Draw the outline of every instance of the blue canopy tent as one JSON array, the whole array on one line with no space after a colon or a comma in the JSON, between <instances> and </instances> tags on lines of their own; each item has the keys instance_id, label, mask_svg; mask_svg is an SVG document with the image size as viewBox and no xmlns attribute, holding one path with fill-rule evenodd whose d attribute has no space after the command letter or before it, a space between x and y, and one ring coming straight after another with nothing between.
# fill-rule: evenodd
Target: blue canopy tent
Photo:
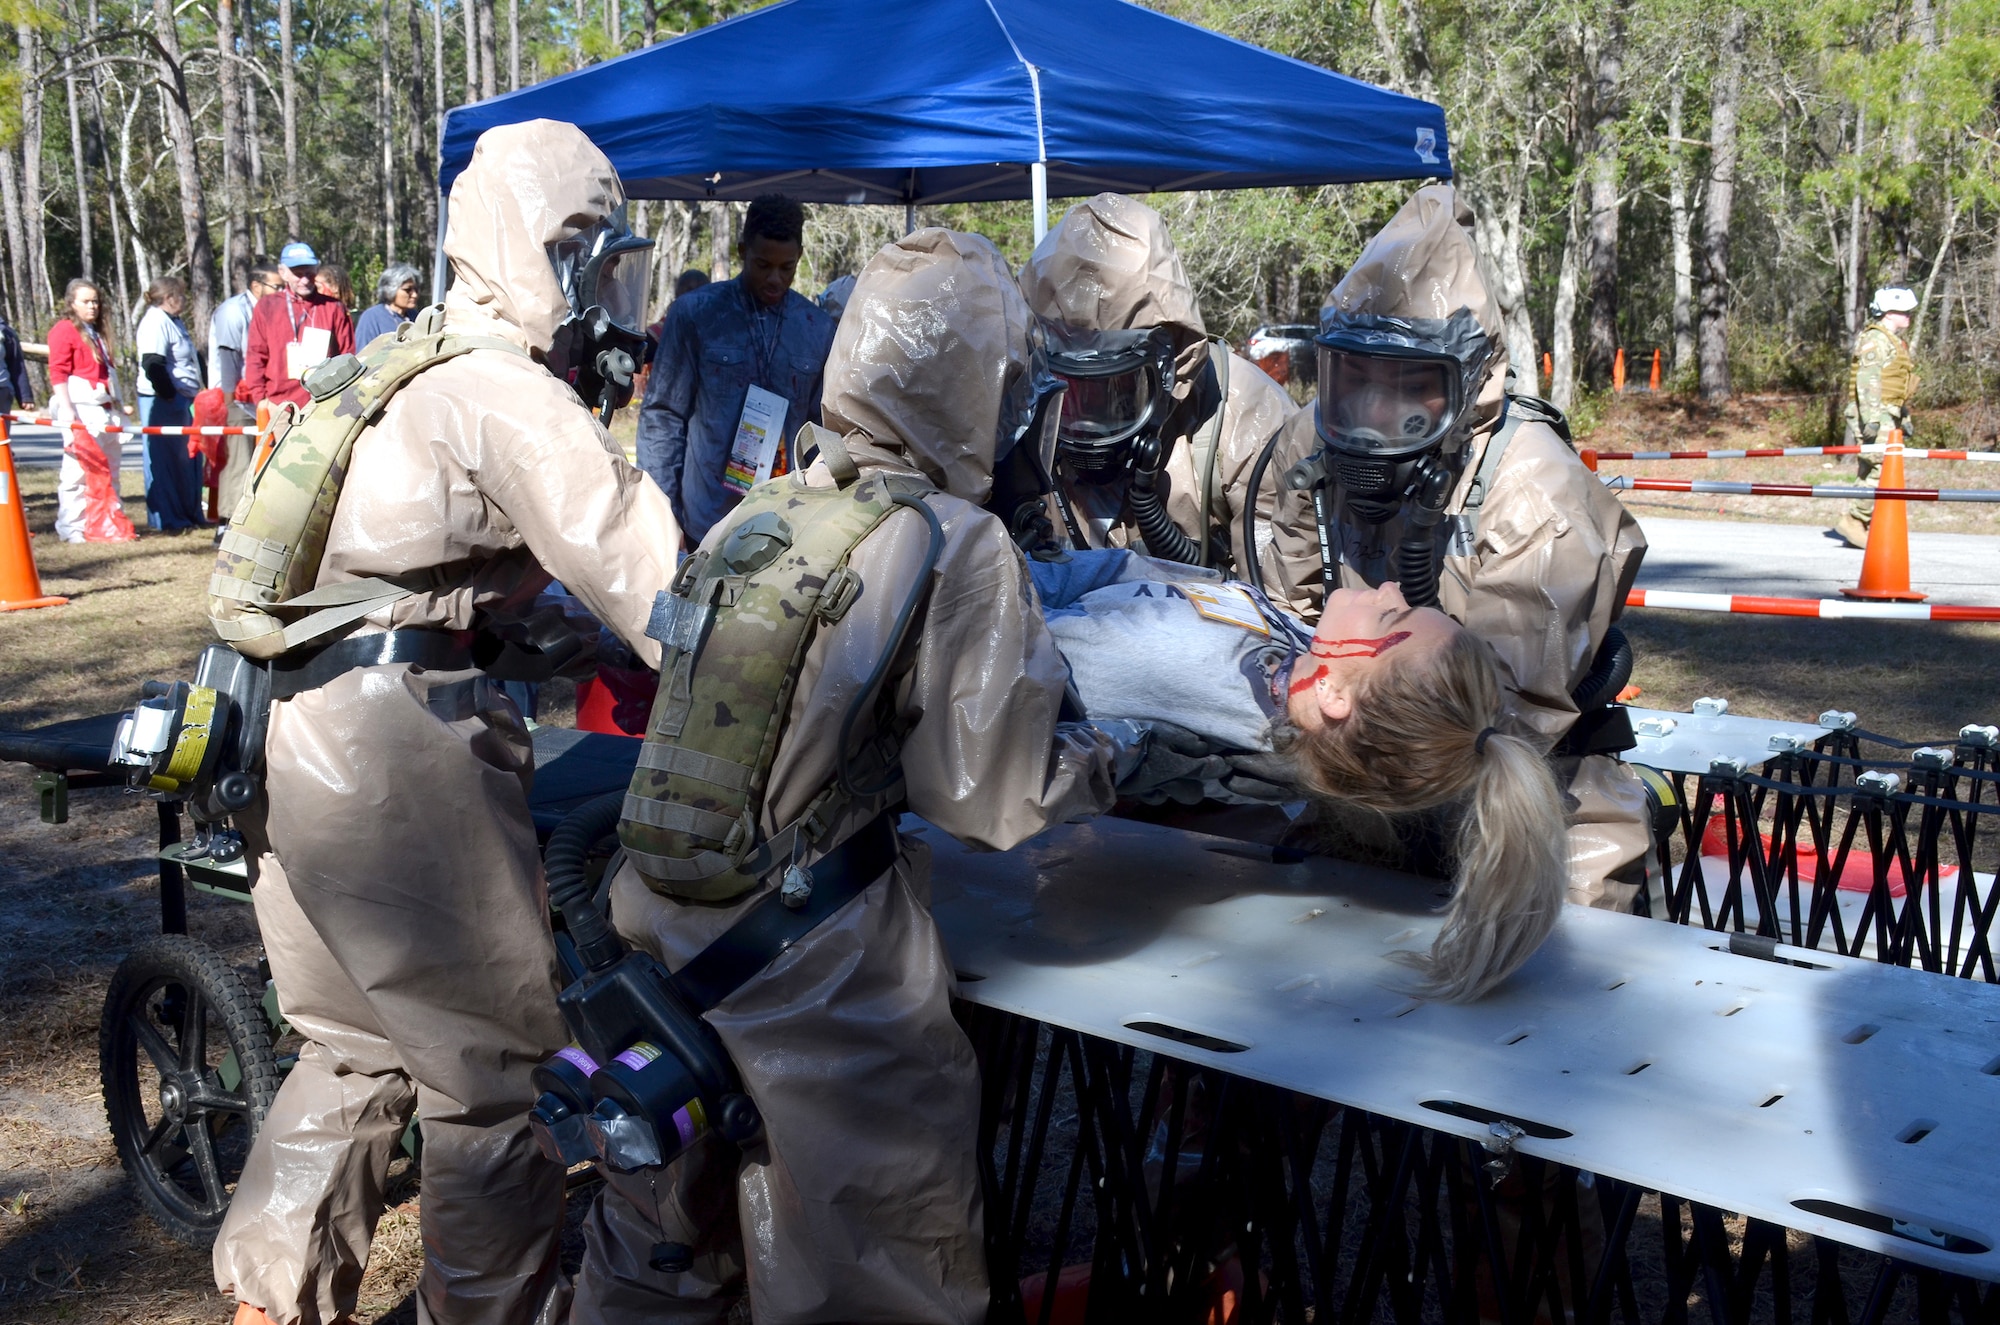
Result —
<instances>
[{"instance_id":1,"label":"blue canopy tent","mask_svg":"<svg viewBox=\"0 0 2000 1325\"><path fill-rule=\"evenodd\" d=\"M1303 185L1450 176L1444 113L1439 107L1249 45L1120 0L788 0L623 57L448 113L440 179L447 188L468 162L477 136L489 127L542 117L575 122L607 153L633 198L742 200L772 190L816 202L933 204L1033 197L1039 238L1049 195Z\"/></svg>"}]
</instances>

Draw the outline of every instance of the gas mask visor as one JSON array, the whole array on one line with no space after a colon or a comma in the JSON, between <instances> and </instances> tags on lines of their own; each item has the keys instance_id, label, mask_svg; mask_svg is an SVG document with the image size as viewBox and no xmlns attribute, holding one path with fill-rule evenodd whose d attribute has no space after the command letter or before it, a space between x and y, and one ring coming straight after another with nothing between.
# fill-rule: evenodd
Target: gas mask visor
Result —
<instances>
[{"instance_id":1,"label":"gas mask visor","mask_svg":"<svg viewBox=\"0 0 2000 1325\"><path fill-rule=\"evenodd\" d=\"M1067 467L1087 479L1114 475L1130 442L1163 419L1172 406L1174 380L1174 348L1171 336L1162 328L1093 332L1046 324L1049 371L1064 385L1055 441Z\"/></svg>"},{"instance_id":2,"label":"gas mask visor","mask_svg":"<svg viewBox=\"0 0 2000 1325\"><path fill-rule=\"evenodd\" d=\"M626 218L626 206L621 204L613 213L573 236L547 245L548 258L575 317L585 317L593 309L601 309L612 325L632 335L642 335L653 252L653 240L631 233Z\"/></svg>"},{"instance_id":3,"label":"gas mask visor","mask_svg":"<svg viewBox=\"0 0 2000 1325\"><path fill-rule=\"evenodd\" d=\"M549 261L569 304L570 314L557 328L545 356L548 367L608 420L612 412L629 401L644 339L645 312L654 242L629 231L623 204L610 215L572 236L545 246Z\"/></svg>"},{"instance_id":4,"label":"gas mask visor","mask_svg":"<svg viewBox=\"0 0 2000 1325\"><path fill-rule=\"evenodd\" d=\"M1408 459L1441 446L1459 425L1492 359L1495 346L1468 310L1461 310L1446 320L1335 314L1326 319L1316 340L1318 364L1318 428L1323 443L1336 452L1383 461Z\"/></svg>"}]
</instances>

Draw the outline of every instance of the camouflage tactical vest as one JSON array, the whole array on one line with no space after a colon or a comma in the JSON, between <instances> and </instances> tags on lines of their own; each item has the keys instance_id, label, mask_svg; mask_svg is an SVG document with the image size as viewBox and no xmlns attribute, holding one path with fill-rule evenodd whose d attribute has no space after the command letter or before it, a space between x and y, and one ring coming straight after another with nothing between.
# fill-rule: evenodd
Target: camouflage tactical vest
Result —
<instances>
[{"instance_id":1,"label":"camouflage tactical vest","mask_svg":"<svg viewBox=\"0 0 2000 1325\"><path fill-rule=\"evenodd\" d=\"M377 421L395 392L428 368L476 349L497 349L526 357L518 346L497 337L444 334L441 305L399 328L394 341L379 339L361 355L342 355L314 367L302 380L313 400L280 436L241 499L220 542L215 571L208 584L210 620L217 637L247 657L268 661L305 646L416 591L413 587L380 578L364 578L314 589L356 436Z\"/></svg>"},{"instance_id":2,"label":"camouflage tactical vest","mask_svg":"<svg viewBox=\"0 0 2000 1325\"><path fill-rule=\"evenodd\" d=\"M807 651L821 626L838 621L866 589L847 563L853 549L895 509L894 497L934 490L919 479L880 475L859 479L847 465L847 478L834 488L807 488L790 475L755 485L703 547L684 562L670 591L659 596L647 634L663 644L660 687L619 825L619 839L651 889L674 898L719 902L741 895L791 860L794 848L816 844L850 799L835 781L817 795L799 818L765 839L758 830L771 769ZM846 464L844 449L815 428L836 475Z\"/></svg>"}]
</instances>

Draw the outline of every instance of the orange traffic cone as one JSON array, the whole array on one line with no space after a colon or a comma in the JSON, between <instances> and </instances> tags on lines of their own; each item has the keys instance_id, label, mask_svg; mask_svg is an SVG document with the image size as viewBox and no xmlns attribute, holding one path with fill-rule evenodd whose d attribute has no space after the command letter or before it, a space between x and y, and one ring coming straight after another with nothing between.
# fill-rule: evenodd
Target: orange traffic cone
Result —
<instances>
[{"instance_id":1,"label":"orange traffic cone","mask_svg":"<svg viewBox=\"0 0 2000 1325\"><path fill-rule=\"evenodd\" d=\"M1656 394L1661 388L1661 351L1657 348L1653 351L1648 390Z\"/></svg>"},{"instance_id":2,"label":"orange traffic cone","mask_svg":"<svg viewBox=\"0 0 2000 1325\"><path fill-rule=\"evenodd\" d=\"M1613 384L1615 393L1623 393L1626 385L1626 361L1624 348L1618 347L1615 352L1613 371Z\"/></svg>"},{"instance_id":3,"label":"orange traffic cone","mask_svg":"<svg viewBox=\"0 0 2000 1325\"><path fill-rule=\"evenodd\" d=\"M68 602L66 597L44 595L32 551L8 436L10 421L0 413L0 612L62 605Z\"/></svg>"},{"instance_id":4,"label":"orange traffic cone","mask_svg":"<svg viewBox=\"0 0 2000 1325\"><path fill-rule=\"evenodd\" d=\"M1906 502L1899 500L1877 499L1869 526L1860 586L1840 590L1844 596L1857 599L1914 602L1923 601L1927 595L1910 590L1909 544ZM1888 445L1878 480L1881 487L1898 488L1905 486L1904 462L1901 429L1889 430Z\"/></svg>"}]
</instances>

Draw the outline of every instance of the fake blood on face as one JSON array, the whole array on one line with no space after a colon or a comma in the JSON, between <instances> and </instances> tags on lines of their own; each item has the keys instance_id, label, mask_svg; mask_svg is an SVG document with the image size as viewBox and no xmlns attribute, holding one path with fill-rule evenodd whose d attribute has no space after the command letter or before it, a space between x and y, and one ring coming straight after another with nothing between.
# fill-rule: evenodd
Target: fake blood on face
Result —
<instances>
[{"instance_id":1,"label":"fake blood on face","mask_svg":"<svg viewBox=\"0 0 2000 1325\"><path fill-rule=\"evenodd\" d=\"M1411 637L1411 631L1401 631L1383 637L1333 640L1313 639L1309 652L1315 658L1332 660L1354 658L1375 658ZM1299 694L1317 684L1328 672L1328 668L1321 662L1308 675L1295 679L1290 688L1290 694Z\"/></svg>"}]
</instances>

